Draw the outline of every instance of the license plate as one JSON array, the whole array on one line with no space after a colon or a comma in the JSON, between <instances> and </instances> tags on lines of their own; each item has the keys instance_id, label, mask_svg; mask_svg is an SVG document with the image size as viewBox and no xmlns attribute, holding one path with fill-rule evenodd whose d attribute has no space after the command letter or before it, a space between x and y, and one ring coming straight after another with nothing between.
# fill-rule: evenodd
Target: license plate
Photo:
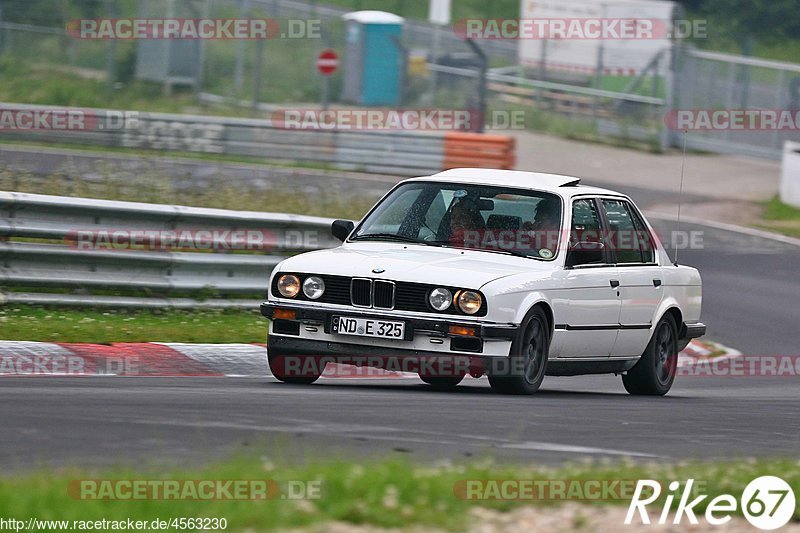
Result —
<instances>
[{"instance_id":1,"label":"license plate","mask_svg":"<svg viewBox=\"0 0 800 533\"><path fill-rule=\"evenodd\" d=\"M373 337L392 339L404 339L405 326L404 322L389 321L377 319L372 319L348 317L333 317L333 332L342 335Z\"/></svg>"}]
</instances>

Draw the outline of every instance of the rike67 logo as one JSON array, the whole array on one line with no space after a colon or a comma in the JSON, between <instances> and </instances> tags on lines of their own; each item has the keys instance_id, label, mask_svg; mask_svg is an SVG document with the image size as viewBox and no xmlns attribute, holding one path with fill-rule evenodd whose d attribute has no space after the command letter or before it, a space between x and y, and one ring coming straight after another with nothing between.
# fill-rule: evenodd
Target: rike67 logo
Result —
<instances>
[{"instance_id":1,"label":"rike67 logo","mask_svg":"<svg viewBox=\"0 0 800 533\"><path fill-rule=\"evenodd\" d=\"M763 530L775 530L787 524L794 514L796 500L791 486L781 478L773 476L762 476L751 481L745 488L739 501L730 493L716 496L705 504L705 512L702 516L709 525L721 525L730 521L734 513L739 509L748 521L757 528ZM655 523L663 525L668 523L674 502L678 501L672 521L675 525L681 524L684 518L691 524L696 525L700 523L694 510L710 496L702 494L694 498L694 479L689 479L681 488L681 482L673 481L669 485L660 515ZM654 480L638 480L624 523L631 526L636 520L637 511L642 524L651 524L651 518L647 507L657 501L662 493L661 483Z\"/></svg>"}]
</instances>

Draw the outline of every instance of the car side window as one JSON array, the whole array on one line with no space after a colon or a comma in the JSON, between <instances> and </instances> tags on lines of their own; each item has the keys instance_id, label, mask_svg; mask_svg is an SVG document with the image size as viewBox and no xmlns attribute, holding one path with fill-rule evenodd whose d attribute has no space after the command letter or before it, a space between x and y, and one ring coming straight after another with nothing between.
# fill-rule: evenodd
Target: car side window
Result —
<instances>
[{"instance_id":1,"label":"car side window","mask_svg":"<svg viewBox=\"0 0 800 533\"><path fill-rule=\"evenodd\" d=\"M570 245L575 245L579 242L601 242L601 224L599 214L593 199L581 199L574 201L573 206L572 219L570 229Z\"/></svg>"},{"instance_id":2,"label":"car side window","mask_svg":"<svg viewBox=\"0 0 800 533\"><path fill-rule=\"evenodd\" d=\"M642 260L646 263L656 263L655 247L655 243L652 236L640 214L635 207L628 205L629 210L633 216L633 220L637 230L637 235L642 253Z\"/></svg>"},{"instance_id":3,"label":"car side window","mask_svg":"<svg viewBox=\"0 0 800 533\"><path fill-rule=\"evenodd\" d=\"M619 200L603 199L602 203L609 226L609 233L607 241L615 252L618 264L625 264L649 262L653 262L652 259L646 260L646 255L643 249L643 239L640 234L641 228L635 221L631 207L627 201Z\"/></svg>"}]
</instances>

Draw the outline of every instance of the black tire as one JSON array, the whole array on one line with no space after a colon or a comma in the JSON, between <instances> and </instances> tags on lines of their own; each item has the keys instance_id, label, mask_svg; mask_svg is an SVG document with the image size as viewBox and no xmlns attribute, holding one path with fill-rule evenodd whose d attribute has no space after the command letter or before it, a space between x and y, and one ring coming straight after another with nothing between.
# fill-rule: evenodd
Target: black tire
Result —
<instances>
[{"instance_id":1,"label":"black tire","mask_svg":"<svg viewBox=\"0 0 800 533\"><path fill-rule=\"evenodd\" d=\"M491 360L487 366L487 372L490 384L494 391L503 394L529 395L535 393L539 388L545 376L548 358L550 342L550 330L545 313L540 307L534 307L523 321L518 337L512 343L511 354L507 360Z\"/></svg>"},{"instance_id":2,"label":"black tire","mask_svg":"<svg viewBox=\"0 0 800 533\"><path fill-rule=\"evenodd\" d=\"M663 396L669 391L674 381L677 367L678 352L677 347L677 326L672 316L668 313L658 322L651 339L641 358L634 367L622 376L623 384L627 392L633 395L646 395Z\"/></svg>"},{"instance_id":3,"label":"black tire","mask_svg":"<svg viewBox=\"0 0 800 533\"><path fill-rule=\"evenodd\" d=\"M287 368L287 360L286 356L278 354L273 355L268 353L268 361L270 369L274 377L280 381L288 384L307 385L315 382L321 375L322 369L318 369L319 364L307 365L301 365L302 373L294 369Z\"/></svg>"},{"instance_id":4,"label":"black tire","mask_svg":"<svg viewBox=\"0 0 800 533\"><path fill-rule=\"evenodd\" d=\"M427 376L420 374L419 376L422 381L436 389L450 389L455 387L461 383L465 376L464 375L458 376Z\"/></svg>"}]
</instances>

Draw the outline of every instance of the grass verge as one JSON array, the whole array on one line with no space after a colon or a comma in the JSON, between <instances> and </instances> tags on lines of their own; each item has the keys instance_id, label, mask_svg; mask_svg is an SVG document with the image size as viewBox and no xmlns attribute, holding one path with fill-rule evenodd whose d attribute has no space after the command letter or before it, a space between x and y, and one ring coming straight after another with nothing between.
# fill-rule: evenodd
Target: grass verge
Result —
<instances>
[{"instance_id":1,"label":"grass verge","mask_svg":"<svg viewBox=\"0 0 800 533\"><path fill-rule=\"evenodd\" d=\"M249 343L266 342L267 321L260 314L258 309L244 310L195 309L191 310L169 309L138 310L124 309L68 308L10 304L0 307L0 339L51 342L88 342L97 343L120 342L151 342L224 343Z\"/></svg>"},{"instance_id":2,"label":"grass verge","mask_svg":"<svg viewBox=\"0 0 800 533\"><path fill-rule=\"evenodd\" d=\"M288 178L275 181L274 189L262 190L255 184L219 176L217 185L201 187L180 187L178 183L184 177L163 172L158 167L158 160L152 159L133 169L126 169L124 165L107 164L96 169L100 176L90 180L69 168L62 169L46 176L41 176L8 168L0 162L0 190L51 195L216 208L222 209L288 213L359 220L377 200L375 193L362 194L320 182L320 186L311 191L300 189Z\"/></svg>"},{"instance_id":3,"label":"grass verge","mask_svg":"<svg viewBox=\"0 0 800 533\"><path fill-rule=\"evenodd\" d=\"M794 207L782 202L776 197L764 203L763 221L759 224L759 227L791 236L800 238L800 208Z\"/></svg>"},{"instance_id":4,"label":"grass verge","mask_svg":"<svg viewBox=\"0 0 800 533\"><path fill-rule=\"evenodd\" d=\"M567 499L501 501L494 499L465 499L462 491L453 489L468 480L556 480L560 481L587 480L603 481L651 479L660 481L664 489L659 503L664 502L669 481L693 479L708 497L694 508L700 514L715 495L731 494L738 499L749 481L763 475L779 475L789 483L797 494L800 489L800 463L795 459L780 459L724 462L690 462L673 465L620 463L606 465L580 464L555 468L497 465L488 460L462 465L421 466L398 460L367 462L338 461L297 466L275 464L264 457L256 459L239 458L198 470L122 469L101 472L74 469L0 476L0 516L6 517L72 520L149 520L176 517L204 517L225 518L229 531L295 528L335 522L397 528L425 526L457 531L469 525L471 510L483 508L506 512L522 506L550 506L564 503ZM205 500L167 500L104 501L67 495L70 481L83 479L100 480L273 480L279 488L272 498L256 501ZM319 498L285 498L290 483L296 486L319 487ZM589 503L588 505L629 505L629 496ZM652 506L651 517L657 516L658 506ZM794 521L800 520L800 511L795 510Z\"/></svg>"}]
</instances>

